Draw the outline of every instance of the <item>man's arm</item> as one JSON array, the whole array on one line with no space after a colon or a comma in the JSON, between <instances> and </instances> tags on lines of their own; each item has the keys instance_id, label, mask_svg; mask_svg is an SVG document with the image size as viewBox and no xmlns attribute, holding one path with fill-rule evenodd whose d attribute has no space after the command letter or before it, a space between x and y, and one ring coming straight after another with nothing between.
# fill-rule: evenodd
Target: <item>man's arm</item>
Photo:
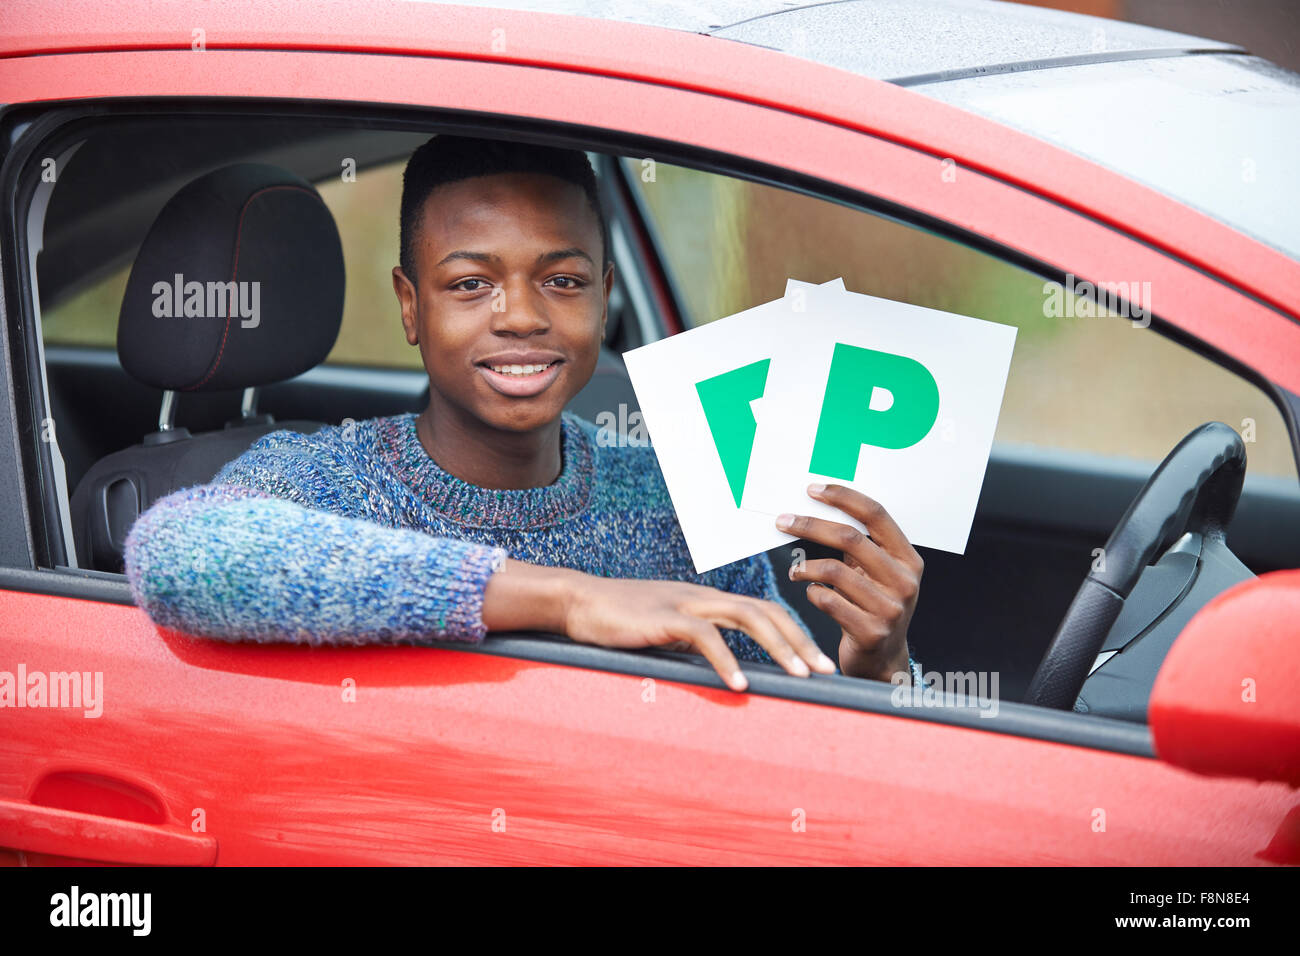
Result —
<instances>
[{"instance_id":1,"label":"man's arm","mask_svg":"<svg viewBox=\"0 0 1300 956\"><path fill-rule=\"evenodd\" d=\"M476 642L486 634L481 608L486 581L506 557L504 550L382 525L372 520L373 500L354 464L336 450L294 431L280 431L263 436L240 456L223 467L210 484L180 490L156 502L133 526L126 541L125 570L137 603L160 625L218 639L311 643L388 643L418 636Z\"/></svg>"},{"instance_id":2,"label":"man's arm","mask_svg":"<svg viewBox=\"0 0 1300 956\"><path fill-rule=\"evenodd\" d=\"M792 673L834 669L808 637L776 609L733 594L684 582L611 579L508 560L505 550L380 525L364 477L327 454L314 454L302 435L279 433L262 439L208 484L180 491L160 500L135 523L126 542L126 571L136 600L158 624L213 638L322 644L397 643L418 637L479 641L487 630L542 630L567 634L572 640L609 647L636 648L687 643L704 655L734 691L748 685L714 622L727 622L752 633Z\"/></svg>"},{"instance_id":3,"label":"man's arm","mask_svg":"<svg viewBox=\"0 0 1300 956\"><path fill-rule=\"evenodd\" d=\"M135 600L157 624L201 636L221 639L309 643L390 643L418 637L478 642L487 631L481 615L486 582L507 556L502 549L392 528L307 507L239 485L213 484L182 490L157 501L133 526L126 541L125 567Z\"/></svg>"}]
</instances>

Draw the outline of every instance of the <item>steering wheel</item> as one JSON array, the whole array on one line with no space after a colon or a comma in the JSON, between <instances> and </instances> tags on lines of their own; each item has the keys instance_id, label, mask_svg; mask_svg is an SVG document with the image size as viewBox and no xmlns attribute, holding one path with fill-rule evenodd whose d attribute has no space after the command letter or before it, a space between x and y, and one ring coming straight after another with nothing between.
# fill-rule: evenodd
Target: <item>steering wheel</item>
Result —
<instances>
[{"instance_id":1,"label":"steering wheel","mask_svg":"<svg viewBox=\"0 0 1300 956\"><path fill-rule=\"evenodd\" d=\"M1056 709L1071 709L1110 630L1144 569L1172 532L1198 532L1208 538L1222 538L1234 514L1244 479L1246 463L1244 444L1235 430L1219 421L1201 425L1183 438L1152 474L1127 509L1105 545L1101 570L1093 570L1081 584L1029 686L1024 702Z\"/></svg>"}]
</instances>

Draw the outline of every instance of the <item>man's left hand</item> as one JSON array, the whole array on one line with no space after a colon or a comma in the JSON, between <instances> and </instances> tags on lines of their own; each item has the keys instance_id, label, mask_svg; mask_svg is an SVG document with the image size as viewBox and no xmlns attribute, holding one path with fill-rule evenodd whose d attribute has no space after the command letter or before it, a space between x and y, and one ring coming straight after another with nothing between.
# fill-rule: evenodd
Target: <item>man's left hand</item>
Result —
<instances>
[{"instance_id":1,"label":"man's left hand","mask_svg":"<svg viewBox=\"0 0 1300 956\"><path fill-rule=\"evenodd\" d=\"M783 514L777 520L778 529L841 551L842 559L822 559L799 562L791 566L790 579L810 582L807 593L812 604L832 617L842 628L839 656L840 670L846 675L888 681L901 671L905 683L911 684L907 632L916 604L924 562L884 507L862 493L838 484L814 485L808 487L809 496L832 506L858 521L869 530L870 536L850 525L811 516Z\"/></svg>"}]
</instances>

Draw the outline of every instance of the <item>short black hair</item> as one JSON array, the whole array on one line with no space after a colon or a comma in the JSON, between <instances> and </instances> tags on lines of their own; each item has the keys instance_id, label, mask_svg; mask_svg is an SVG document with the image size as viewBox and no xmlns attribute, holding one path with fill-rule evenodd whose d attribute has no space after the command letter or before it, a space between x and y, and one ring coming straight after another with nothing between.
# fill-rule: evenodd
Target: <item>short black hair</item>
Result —
<instances>
[{"instance_id":1,"label":"short black hair","mask_svg":"<svg viewBox=\"0 0 1300 956\"><path fill-rule=\"evenodd\" d=\"M475 177L503 173L522 172L547 174L577 185L583 189L599 224L603 248L601 269L603 273L610 260L608 227L599 198L596 176L585 151L527 143L440 134L427 141L412 154L405 168L400 211L400 266L411 281L416 282L414 244L426 200L436 187Z\"/></svg>"}]
</instances>

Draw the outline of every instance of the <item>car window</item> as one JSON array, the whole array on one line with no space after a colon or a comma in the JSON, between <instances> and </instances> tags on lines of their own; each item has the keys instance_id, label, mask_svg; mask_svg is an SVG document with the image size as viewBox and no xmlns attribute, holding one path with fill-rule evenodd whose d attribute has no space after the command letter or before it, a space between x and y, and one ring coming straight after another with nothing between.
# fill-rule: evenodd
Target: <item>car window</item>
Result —
<instances>
[{"instance_id":1,"label":"car window","mask_svg":"<svg viewBox=\"0 0 1300 956\"><path fill-rule=\"evenodd\" d=\"M341 172L338 177L315 184L334 217L341 236L347 275L343 318L337 340L325 363L423 370L419 350L405 342L398 304L392 287L391 270L399 261L398 223L404 160L356 172L355 177Z\"/></svg>"},{"instance_id":2,"label":"car window","mask_svg":"<svg viewBox=\"0 0 1300 956\"><path fill-rule=\"evenodd\" d=\"M406 343L391 282L391 270L398 260L398 215L404 162L395 162L368 169L341 171L338 177L315 184L338 227L343 248L346 273L344 312L337 341L326 359L326 364L422 370L419 351ZM128 262L76 293L43 310L42 325L45 344L114 348L118 316L130 269Z\"/></svg>"},{"instance_id":3,"label":"car window","mask_svg":"<svg viewBox=\"0 0 1300 956\"><path fill-rule=\"evenodd\" d=\"M910 225L797 192L663 163L625 160L628 173L651 220L689 326L708 322L782 296L787 276L818 283L841 277L849 290L1017 326L1017 339L995 441L1157 462L1165 456L1176 441L1199 424L1218 419L1239 430L1247 444L1251 473L1295 478L1297 471L1284 421L1270 398L1252 383L1147 327L1139 313L1130 319L1029 272L960 243ZM1159 299L1148 291L1146 302L1159 312Z\"/></svg>"},{"instance_id":4,"label":"car window","mask_svg":"<svg viewBox=\"0 0 1300 956\"><path fill-rule=\"evenodd\" d=\"M349 165L345 156L338 175L314 184L338 225L346 270L344 312L336 342L325 361L327 365L423 370L419 350L405 342L390 273L399 258L398 224L404 159L362 169ZM130 261L43 310L43 333L45 344L114 348L118 315L130 270Z\"/></svg>"},{"instance_id":5,"label":"car window","mask_svg":"<svg viewBox=\"0 0 1300 956\"><path fill-rule=\"evenodd\" d=\"M42 308L42 332L46 344L114 348L118 317L130 270L127 263L87 287L51 305Z\"/></svg>"},{"instance_id":6,"label":"car window","mask_svg":"<svg viewBox=\"0 0 1300 956\"><path fill-rule=\"evenodd\" d=\"M961 553L925 548L925 592L908 631L909 648L929 673L980 674L1000 682L993 695L1019 701L1089 564L1155 463L1194 427L1217 418L1243 431L1253 474L1290 486L1285 494L1251 488L1233 533L1243 561L1259 572L1296 565L1294 544L1277 540L1276 521L1300 508L1285 425L1264 390L1129 318L1084 307L1089 302L989 253L913 225L793 190L631 157L623 159L635 203L617 188L614 248L635 235L641 254L619 257L620 279L646 300L646 330L662 335L668 322L653 307L676 298L685 325L694 327L783 295L787 276L818 283L841 277L852 290L1014 325L1019 333L996 438L1005 454L991 468L967 548ZM120 458L154 433L170 402L109 360L134 243L123 238L91 277L87 249L111 197L99 197L98 164L84 162L57 181L50 209L64 192L62 230L46 227L48 279L41 277L51 423L49 500L56 505L79 568L115 573L128 521L88 511L121 484ZM347 148L370 148L380 159L341 175L334 150L320 150L321 131L304 122L290 160L316 185L340 228L348 279L342 332L327 361L384 370L329 370L262 389L257 410L279 422L338 423L414 411L426 386L417 351L404 343L390 275L398 256L398 207L407 143L371 127L355 133ZM802 540L769 552L775 586L824 652L836 655L843 630L787 572L797 562L832 557L834 548ZM635 396L617 355L607 357L584 417L600 425L634 429ZM235 421L233 396L215 391L181 395L179 423L196 434L217 432ZM164 198L140 185L115 204L139 203L132 226L143 236ZM169 183L187 178L157 138L132 147L155 160ZM229 162L256 154L224 125L193 122L195 134L238 145ZM652 242L640 243L640 210ZM668 274L655 274L656 250ZM1099 470L1087 455L1107 456ZM129 495L118 511L131 517Z\"/></svg>"}]
</instances>

